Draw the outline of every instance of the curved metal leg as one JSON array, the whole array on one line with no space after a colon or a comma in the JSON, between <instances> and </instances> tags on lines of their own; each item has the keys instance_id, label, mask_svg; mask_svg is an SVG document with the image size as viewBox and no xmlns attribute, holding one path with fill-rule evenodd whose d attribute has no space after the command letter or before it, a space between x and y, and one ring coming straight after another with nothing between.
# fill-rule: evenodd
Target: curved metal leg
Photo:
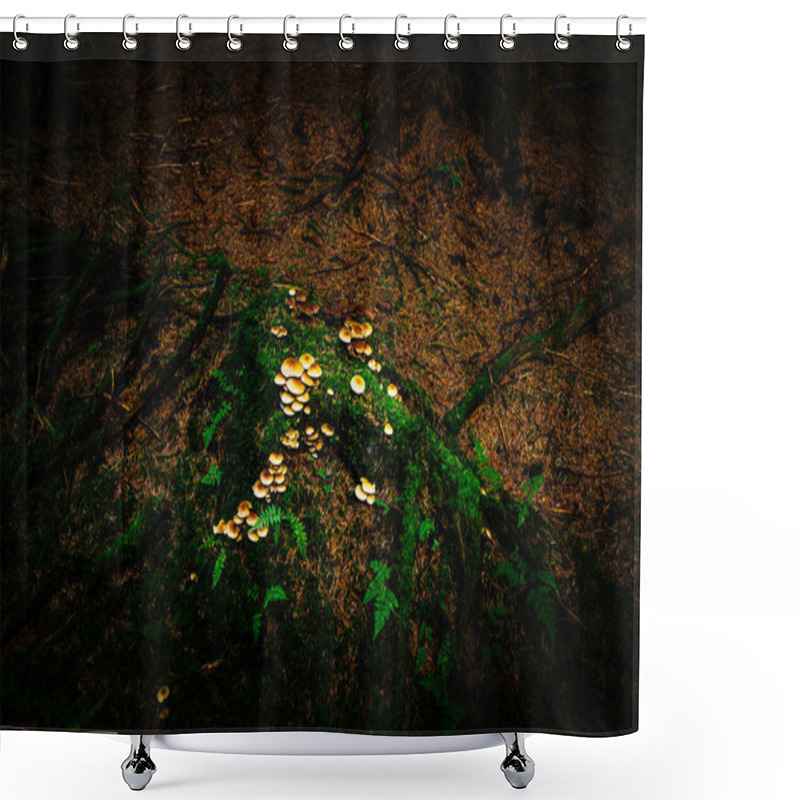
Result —
<instances>
[{"instance_id":1,"label":"curved metal leg","mask_svg":"<svg viewBox=\"0 0 800 800\"><path fill-rule=\"evenodd\" d=\"M501 733L506 745L507 754L501 765L501 769L510 785L517 789L524 789L534 777L535 766L533 761L525 751L523 734L514 733Z\"/></svg>"},{"instance_id":2,"label":"curved metal leg","mask_svg":"<svg viewBox=\"0 0 800 800\"><path fill-rule=\"evenodd\" d=\"M131 735L131 752L121 766L123 778L129 787L135 791L140 791L147 786L156 770L156 766L150 756L150 745L154 735Z\"/></svg>"}]
</instances>

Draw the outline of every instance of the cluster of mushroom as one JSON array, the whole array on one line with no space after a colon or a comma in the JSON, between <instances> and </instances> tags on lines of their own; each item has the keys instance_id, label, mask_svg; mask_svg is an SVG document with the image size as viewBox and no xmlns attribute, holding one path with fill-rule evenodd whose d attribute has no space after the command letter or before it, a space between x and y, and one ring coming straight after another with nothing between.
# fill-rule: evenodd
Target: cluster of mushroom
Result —
<instances>
[{"instance_id":1,"label":"cluster of mushroom","mask_svg":"<svg viewBox=\"0 0 800 800\"><path fill-rule=\"evenodd\" d=\"M350 355L357 358L369 358L372 354L373 350L366 340L372 334L373 330L371 324L367 322L361 323L354 321L350 319L346 319L339 333L339 339L346 344Z\"/></svg>"},{"instance_id":2,"label":"cluster of mushroom","mask_svg":"<svg viewBox=\"0 0 800 800\"><path fill-rule=\"evenodd\" d=\"M331 438L334 434L334 428L328 423L323 423L320 427L319 431L310 425L305 428L304 433L303 442L312 458L317 460L318 454L322 449L324 440L320 436L320 432L324 437ZM295 429L290 429L283 436L281 440L282 444L289 449L294 450L299 449L300 443L300 432Z\"/></svg>"},{"instance_id":3,"label":"cluster of mushroom","mask_svg":"<svg viewBox=\"0 0 800 800\"><path fill-rule=\"evenodd\" d=\"M309 391L316 387L322 374L322 369L311 354L305 353L298 359L290 357L283 362L280 372L274 378L275 384L281 387L280 398L282 410L286 416L293 416L299 413L311 414L308 405L310 398Z\"/></svg>"},{"instance_id":4,"label":"cluster of mushroom","mask_svg":"<svg viewBox=\"0 0 800 800\"><path fill-rule=\"evenodd\" d=\"M214 534L223 534L236 541L242 541L242 530L246 528L247 532L247 537L250 541L255 542L266 537L268 532L268 526L258 526L259 516L253 511L250 501L243 501L239 506L236 514L232 520L228 521L221 520L213 528Z\"/></svg>"},{"instance_id":5,"label":"cluster of mushroom","mask_svg":"<svg viewBox=\"0 0 800 800\"><path fill-rule=\"evenodd\" d=\"M282 338L286 336L288 332L285 326L281 325L273 325L271 328L271 334L277 338Z\"/></svg>"},{"instance_id":6,"label":"cluster of mushroom","mask_svg":"<svg viewBox=\"0 0 800 800\"><path fill-rule=\"evenodd\" d=\"M369 505L373 505L375 500L376 485L365 478L361 476L360 483L356 485L354 492L359 501L365 502Z\"/></svg>"},{"instance_id":7,"label":"cluster of mushroom","mask_svg":"<svg viewBox=\"0 0 800 800\"><path fill-rule=\"evenodd\" d=\"M307 293L303 290L298 290L291 287L286 303L289 308L294 315L304 315L309 317L313 317L319 312L320 308L318 304L308 301Z\"/></svg>"},{"instance_id":8,"label":"cluster of mushroom","mask_svg":"<svg viewBox=\"0 0 800 800\"><path fill-rule=\"evenodd\" d=\"M273 494L280 494L285 492L287 488L287 480L288 466L284 461L284 457L282 453L271 453L269 457L269 466L261 472L259 479L252 487L253 492L256 498L261 499L265 499L270 502Z\"/></svg>"}]
</instances>

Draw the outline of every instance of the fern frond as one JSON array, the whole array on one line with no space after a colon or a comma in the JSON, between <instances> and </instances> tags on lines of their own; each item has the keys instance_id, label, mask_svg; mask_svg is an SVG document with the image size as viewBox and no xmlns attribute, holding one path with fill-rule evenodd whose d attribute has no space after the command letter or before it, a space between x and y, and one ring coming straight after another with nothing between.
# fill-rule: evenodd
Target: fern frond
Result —
<instances>
[{"instance_id":1,"label":"fern frond","mask_svg":"<svg viewBox=\"0 0 800 800\"><path fill-rule=\"evenodd\" d=\"M284 601L288 599L282 587L275 585L268 589L265 595L262 608L266 608L270 602L277 601Z\"/></svg>"},{"instance_id":2,"label":"fern frond","mask_svg":"<svg viewBox=\"0 0 800 800\"><path fill-rule=\"evenodd\" d=\"M227 556L227 549L222 549L214 565L212 577L212 589L215 589L221 577L225 564Z\"/></svg>"}]
</instances>

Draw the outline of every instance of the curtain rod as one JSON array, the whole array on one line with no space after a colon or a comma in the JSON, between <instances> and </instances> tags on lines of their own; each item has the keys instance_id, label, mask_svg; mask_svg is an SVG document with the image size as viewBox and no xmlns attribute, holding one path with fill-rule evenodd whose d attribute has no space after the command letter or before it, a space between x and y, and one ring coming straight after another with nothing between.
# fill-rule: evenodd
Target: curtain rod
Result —
<instances>
[{"instance_id":1,"label":"curtain rod","mask_svg":"<svg viewBox=\"0 0 800 800\"><path fill-rule=\"evenodd\" d=\"M237 36L252 34L283 34L287 31L293 36L305 34L396 34L396 29L403 36L423 34L444 34L445 28L455 35L500 34L500 17L460 17L450 14L446 24L444 17L355 17L346 15L340 22L340 17L306 17L302 16L280 17L235 17L231 30ZM84 17L71 14L66 22L64 17L18 17L16 29L18 34L65 34L65 23L70 35L123 32L123 17ZM563 35L617 35L617 18L558 16L558 30ZM503 30L509 35L554 34L556 17L519 17L504 15ZM128 35L177 32L178 20L172 17L136 17L130 14L124 27ZM229 17L197 17L181 14L180 31L184 36L228 32ZM620 32L622 36L644 35L645 17L624 17ZM0 32L13 32L14 17L0 17Z\"/></svg>"}]
</instances>

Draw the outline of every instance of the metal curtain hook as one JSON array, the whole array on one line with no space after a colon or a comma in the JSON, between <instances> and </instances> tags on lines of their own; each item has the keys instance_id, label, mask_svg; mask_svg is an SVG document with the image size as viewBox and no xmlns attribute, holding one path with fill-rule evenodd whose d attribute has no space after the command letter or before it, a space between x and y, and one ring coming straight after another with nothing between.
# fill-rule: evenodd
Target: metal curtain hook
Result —
<instances>
[{"instance_id":1,"label":"metal curtain hook","mask_svg":"<svg viewBox=\"0 0 800 800\"><path fill-rule=\"evenodd\" d=\"M567 36L562 36L559 32L559 20L567 18L567 15L560 14L555 17L554 28L555 39L554 46L558 51L565 51L570 48L570 43L569 39L571 26L569 22L567 24Z\"/></svg>"},{"instance_id":2,"label":"metal curtain hook","mask_svg":"<svg viewBox=\"0 0 800 800\"><path fill-rule=\"evenodd\" d=\"M188 14L179 14L176 19L176 47L180 50L184 51L189 49L192 43L191 39L181 33L181 20L188 18ZM191 33L191 22L189 25L189 30Z\"/></svg>"},{"instance_id":3,"label":"metal curtain hook","mask_svg":"<svg viewBox=\"0 0 800 800\"><path fill-rule=\"evenodd\" d=\"M232 21L240 18L234 14L228 17L227 28L227 37L228 35L227 47L231 52L235 52L241 50L243 43L241 39L233 35L231 29L231 25ZM242 27L240 24L240 32L242 31Z\"/></svg>"},{"instance_id":4,"label":"metal curtain hook","mask_svg":"<svg viewBox=\"0 0 800 800\"><path fill-rule=\"evenodd\" d=\"M500 20L500 47L504 50L510 50L515 47L516 23L512 21L512 33L509 37L504 31L504 26L505 20L514 17L510 14L504 14Z\"/></svg>"},{"instance_id":5,"label":"metal curtain hook","mask_svg":"<svg viewBox=\"0 0 800 800\"><path fill-rule=\"evenodd\" d=\"M17 29L17 23L19 19L25 19L25 15L19 14L13 17L12 29L13 33L13 48L18 51L23 51L27 49L30 44L26 38L19 36ZM28 29L28 24L26 23L25 28Z\"/></svg>"},{"instance_id":6,"label":"metal curtain hook","mask_svg":"<svg viewBox=\"0 0 800 800\"><path fill-rule=\"evenodd\" d=\"M444 24L444 33L445 37L444 42L444 47L449 50L456 50L460 45L459 37L460 35L460 22L456 21L456 35L454 36L449 33L448 28L449 19L457 19L457 14L449 14L445 17Z\"/></svg>"},{"instance_id":7,"label":"metal curtain hook","mask_svg":"<svg viewBox=\"0 0 800 800\"><path fill-rule=\"evenodd\" d=\"M410 42L409 38L411 34L410 23L407 23L407 32L406 36L401 36L399 32L399 21L402 19L408 19L406 15L402 14L395 17L395 41L394 45L397 50L407 50L410 46Z\"/></svg>"},{"instance_id":8,"label":"metal curtain hook","mask_svg":"<svg viewBox=\"0 0 800 800\"><path fill-rule=\"evenodd\" d=\"M66 14L64 21L64 48L71 51L77 50L80 44L77 36L72 36L68 31L69 20L76 18L76 14ZM79 23L76 23L76 32L79 31Z\"/></svg>"},{"instance_id":9,"label":"metal curtain hook","mask_svg":"<svg viewBox=\"0 0 800 800\"><path fill-rule=\"evenodd\" d=\"M339 33L340 37L339 44L340 49L345 50L352 50L355 45L354 38L344 35L343 30L343 24L345 19L352 19L351 15L345 14L340 17L339 24ZM355 24L351 22L351 32L355 32Z\"/></svg>"},{"instance_id":10,"label":"metal curtain hook","mask_svg":"<svg viewBox=\"0 0 800 800\"><path fill-rule=\"evenodd\" d=\"M288 32L288 21L297 19L291 15L287 15L284 19L283 31L284 35L283 48L288 51L293 51L297 49L299 44L297 38L290 36ZM299 33L299 26L296 25L296 33Z\"/></svg>"},{"instance_id":11,"label":"metal curtain hook","mask_svg":"<svg viewBox=\"0 0 800 800\"><path fill-rule=\"evenodd\" d=\"M122 27L122 32L123 36L122 47L126 50L130 51L135 50L138 46L138 40L127 33L127 23L129 19L135 19L134 15L130 14L126 14L123 18ZM134 29L138 31L138 25L137 23Z\"/></svg>"},{"instance_id":12,"label":"metal curtain hook","mask_svg":"<svg viewBox=\"0 0 800 800\"><path fill-rule=\"evenodd\" d=\"M630 18L626 15L621 15L617 18L616 27L616 36L617 34L616 48L620 51L625 52L631 49L632 43L630 39L622 36L620 31L621 29L621 20ZM632 34L632 27L631 23L628 23L628 34Z\"/></svg>"}]
</instances>

